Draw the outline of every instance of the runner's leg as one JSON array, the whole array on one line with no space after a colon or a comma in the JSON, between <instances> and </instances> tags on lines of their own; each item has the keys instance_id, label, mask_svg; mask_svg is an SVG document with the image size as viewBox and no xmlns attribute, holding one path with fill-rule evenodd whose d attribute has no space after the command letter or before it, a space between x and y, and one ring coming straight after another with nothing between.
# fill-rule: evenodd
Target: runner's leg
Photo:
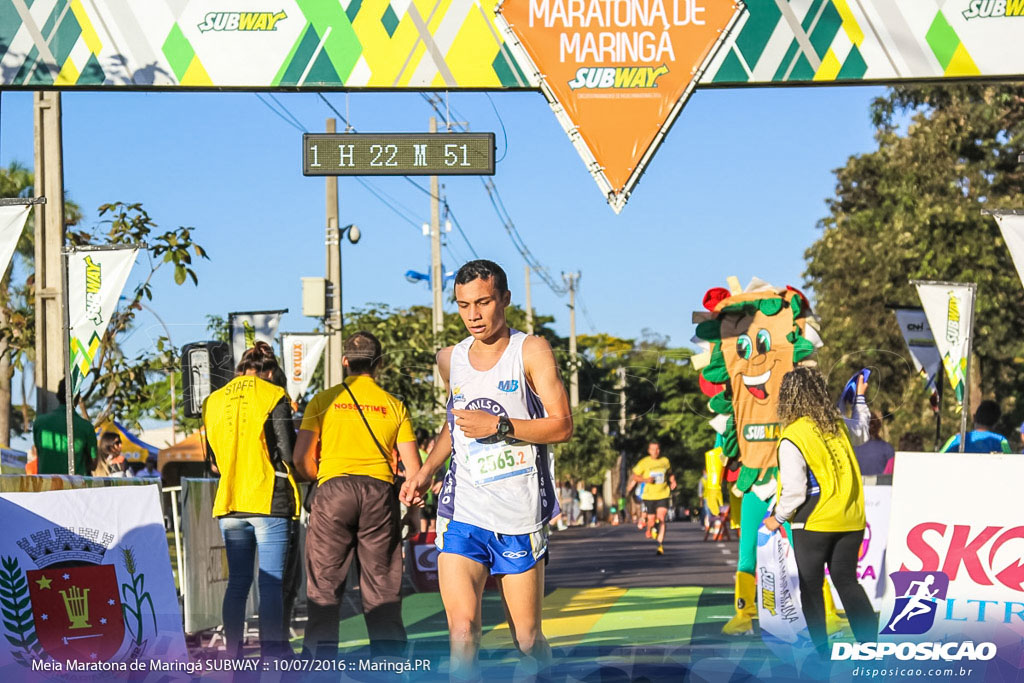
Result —
<instances>
[{"instance_id":1,"label":"runner's leg","mask_svg":"<svg viewBox=\"0 0 1024 683\"><path fill-rule=\"evenodd\" d=\"M658 507L656 513L657 518L660 524L658 536L658 546L662 545L666 534L667 524L667 513L668 511L666 507Z\"/></svg>"},{"instance_id":2,"label":"runner's leg","mask_svg":"<svg viewBox=\"0 0 1024 683\"><path fill-rule=\"evenodd\" d=\"M453 678L468 679L477 675L477 659L482 627L481 605L483 589L489 573L487 567L466 557L452 553L444 552L438 554L439 587L448 622L451 649L450 672Z\"/></svg>"},{"instance_id":3,"label":"runner's leg","mask_svg":"<svg viewBox=\"0 0 1024 683\"><path fill-rule=\"evenodd\" d=\"M520 574L501 575L498 579L514 642L522 653L537 660L539 668L544 668L551 663L551 652L550 647L542 632L542 602L544 586L544 563L541 559L529 570Z\"/></svg>"}]
</instances>

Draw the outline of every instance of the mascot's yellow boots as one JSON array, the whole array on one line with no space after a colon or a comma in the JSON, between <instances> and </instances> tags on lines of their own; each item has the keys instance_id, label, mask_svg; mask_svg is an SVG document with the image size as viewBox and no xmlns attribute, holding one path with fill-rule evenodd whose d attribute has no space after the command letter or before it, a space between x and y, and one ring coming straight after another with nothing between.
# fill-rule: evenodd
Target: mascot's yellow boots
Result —
<instances>
[{"instance_id":1,"label":"mascot's yellow boots","mask_svg":"<svg viewBox=\"0 0 1024 683\"><path fill-rule=\"evenodd\" d=\"M826 622L826 628L828 635L833 635L841 631L848 622L838 615L831 588L827 578L823 586L823 592Z\"/></svg>"},{"instance_id":2,"label":"mascot's yellow boots","mask_svg":"<svg viewBox=\"0 0 1024 683\"><path fill-rule=\"evenodd\" d=\"M744 572L736 572L735 599L736 614L723 626L722 633L726 635L747 635L753 633L753 627L752 620L757 618L756 591L755 575Z\"/></svg>"}]
</instances>

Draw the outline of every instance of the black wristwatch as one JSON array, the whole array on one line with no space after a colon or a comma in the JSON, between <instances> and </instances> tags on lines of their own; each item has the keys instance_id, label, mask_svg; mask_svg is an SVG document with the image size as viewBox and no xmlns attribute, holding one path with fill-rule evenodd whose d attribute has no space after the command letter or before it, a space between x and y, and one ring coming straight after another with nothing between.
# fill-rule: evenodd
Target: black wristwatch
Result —
<instances>
[{"instance_id":1,"label":"black wristwatch","mask_svg":"<svg viewBox=\"0 0 1024 683\"><path fill-rule=\"evenodd\" d=\"M497 427L496 435L502 438L513 436L514 427L509 418L502 416L499 420Z\"/></svg>"}]
</instances>

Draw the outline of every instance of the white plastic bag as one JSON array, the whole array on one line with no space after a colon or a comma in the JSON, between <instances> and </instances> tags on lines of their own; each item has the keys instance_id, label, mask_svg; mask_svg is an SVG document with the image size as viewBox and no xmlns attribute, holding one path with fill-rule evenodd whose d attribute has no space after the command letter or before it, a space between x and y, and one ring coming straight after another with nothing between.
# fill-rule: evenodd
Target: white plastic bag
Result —
<instances>
[{"instance_id":1,"label":"white plastic bag","mask_svg":"<svg viewBox=\"0 0 1024 683\"><path fill-rule=\"evenodd\" d=\"M784 527L770 533L763 524L758 530L757 545L757 602L762 638L771 649L786 659L801 659L802 650L813 650L801 607L798 572L793 548Z\"/></svg>"}]
</instances>

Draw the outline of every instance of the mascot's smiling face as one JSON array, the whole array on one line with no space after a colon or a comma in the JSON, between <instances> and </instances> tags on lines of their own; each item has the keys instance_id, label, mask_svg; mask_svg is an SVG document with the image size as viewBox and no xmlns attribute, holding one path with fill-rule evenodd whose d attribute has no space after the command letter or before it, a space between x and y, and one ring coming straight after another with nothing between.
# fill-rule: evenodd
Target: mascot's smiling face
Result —
<instances>
[{"instance_id":1,"label":"mascot's smiling face","mask_svg":"<svg viewBox=\"0 0 1024 683\"><path fill-rule=\"evenodd\" d=\"M787 308L778 314L769 316L758 309L754 314L727 315L723 317L721 326L722 350L732 381L735 401L752 400L760 406L774 406L774 399L777 395L784 374L792 368L793 345L787 339L787 335L792 329L792 318ZM764 418L773 421L775 415L764 414Z\"/></svg>"}]
</instances>

